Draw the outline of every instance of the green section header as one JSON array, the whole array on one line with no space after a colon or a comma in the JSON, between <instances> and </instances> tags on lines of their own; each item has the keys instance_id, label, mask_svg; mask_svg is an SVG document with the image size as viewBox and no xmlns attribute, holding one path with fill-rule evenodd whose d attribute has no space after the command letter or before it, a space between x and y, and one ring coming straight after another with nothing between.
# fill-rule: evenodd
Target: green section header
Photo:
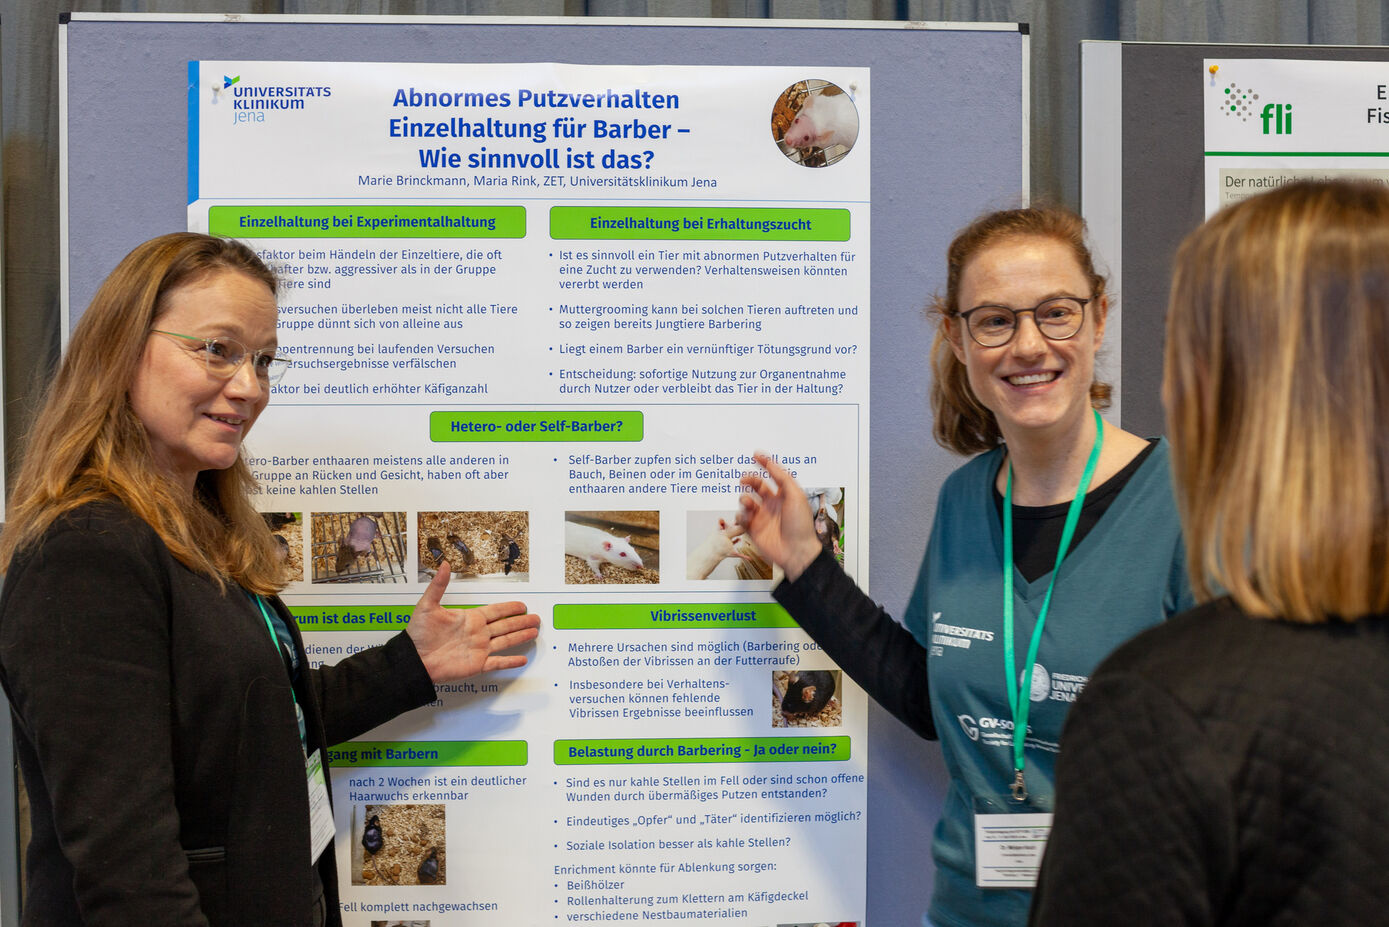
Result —
<instances>
[{"instance_id":1,"label":"green section header","mask_svg":"<svg viewBox=\"0 0 1389 927\"><path fill-rule=\"evenodd\" d=\"M352 741L327 749L328 764L336 768L402 767L465 766L525 766L528 758L527 742L520 740L506 741L432 741L398 742Z\"/></svg>"},{"instance_id":2,"label":"green section header","mask_svg":"<svg viewBox=\"0 0 1389 927\"><path fill-rule=\"evenodd\" d=\"M637 411L483 411L448 412L437 411L430 414L430 440L436 442L482 442L495 441L524 442L639 441L643 439L644 415Z\"/></svg>"},{"instance_id":3,"label":"green section header","mask_svg":"<svg viewBox=\"0 0 1389 927\"><path fill-rule=\"evenodd\" d=\"M663 739L561 740L554 743L554 761L556 765L615 765L756 762L816 762L845 761L850 759L850 737L759 737Z\"/></svg>"},{"instance_id":4,"label":"green section header","mask_svg":"<svg viewBox=\"0 0 1389 927\"><path fill-rule=\"evenodd\" d=\"M414 606L372 605L335 606L289 606L289 611L296 621L301 631L358 631L367 630L396 631L406 627Z\"/></svg>"},{"instance_id":5,"label":"green section header","mask_svg":"<svg viewBox=\"0 0 1389 927\"><path fill-rule=\"evenodd\" d=\"M244 238L459 238L505 239L524 238L526 233L526 214L523 206L297 206L213 206L209 208L209 230L212 235Z\"/></svg>"},{"instance_id":6,"label":"green section header","mask_svg":"<svg viewBox=\"0 0 1389 927\"><path fill-rule=\"evenodd\" d=\"M550 214L550 235L552 239L736 240L795 241L811 242L824 241L844 242L850 240L850 214L848 209L817 209L670 207L629 208L564 206L552 208Z\"/></svg>"},{"instance_id":7,"label":"green section header","mask_svg":"<svg viewBox=\"0 0 1389 927\"><path fill-rule=\"evenodd\" d=\"M560 630L633 630L731 628L791 628L799 627L783 607L774 603L730 604L563 604L555 606L553 612L554 628Z\"/></svg>"},{"instance_id":8,"label":"green section header","mask_svg":"<svg viewBox=\"0 0 1389 927\"><path fill-rule=\"evenodd\" d=\"M301 631L327 632L336 631L396 631L404 629L412 614L414 605L375 605L287 606ZM474 608L478 605L446 605L445 608Z\"/></svg>"}]
</instances>

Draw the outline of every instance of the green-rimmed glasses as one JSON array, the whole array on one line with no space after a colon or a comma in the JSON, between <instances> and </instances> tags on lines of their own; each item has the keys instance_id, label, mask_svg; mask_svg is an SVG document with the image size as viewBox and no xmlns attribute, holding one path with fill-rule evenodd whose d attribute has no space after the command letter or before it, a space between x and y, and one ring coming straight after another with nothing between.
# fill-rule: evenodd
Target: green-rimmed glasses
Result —
<instances>
[{"instance_id":1,"label":"green-rimmed glasses","mask_svg":"<svg viewBox=\"0 0 1389 927\"><path fill-rule=\"evenodd\" d=\"M1054 297L1043 301L1033 308L1015 310L1008 307L988 305L976 307L960 314L972 339L983 347L1000 347L1010 342L1017 331L1019 315L1031 312L1041 334L1050 340L1066 340L1076 335L1083 325L1085 305L1092 299L1073 297Z\"/></svg>"},{"instance_id":2,"label":"green-rimmed glasses","mask_svg":"<svg viewBox=\"0 0 1389 927\"><path fill-rule=\"evenodd\" d=\"M290 359L275 356L274 349L262 349L253 352L239 341L227 337L209 338L161 330L151 330L152 332L188 341L200 343L204 346L196 351L202 356L209 374L221 379L230 379L249 356L252 368L258 378L272 384L279 382L291 363Z\"/></svg>"}]
</instances>

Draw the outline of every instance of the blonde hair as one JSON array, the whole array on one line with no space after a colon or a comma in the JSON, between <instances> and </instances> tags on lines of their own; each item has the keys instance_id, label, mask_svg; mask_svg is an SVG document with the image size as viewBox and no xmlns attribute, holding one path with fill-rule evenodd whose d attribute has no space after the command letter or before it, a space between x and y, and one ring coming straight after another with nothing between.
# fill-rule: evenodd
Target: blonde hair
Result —
<instances>
[{"instance_id":1,"label":"blonde hair","mask_svg":"<svg viewBox=\"0 0 1389 927\"><path fill-rule=\"evenodd\" d=\"M248 247L238 242L192 233L176 233L149 240L132 250L102 283L74 331L65 356L26 439L24 456L8 505L8 519L0 538L0 570L8 570L15 556L37 542L62 514L96 500L115 498L155 529L174 557L190 569L213 577L223 589L228 579L262 595L283 587L283 571L265 522L250 504L249 494L257 485L241 455L230 468L199 473L193 496L156 466L144 427L133 412L128 395L151 329L166 307L169 292L224 271L245 274L276 292L276 277Z\"/></svg>"},{"instance_id":2,"label":"blonde hair","mask_svg":"<svg viewBox=\"0 0 1389 927\"><path fill-rule=\"evenodd\" d=\"M1184 527L1192 585L1199 599L1227 592L1246 613L1309 622L1353 618L1389 609L1389 269L1389 190L1371 181L1297 182L1224 209L1186 238L1176 257L1167 328L1164 389L1178 503Z\"/></svg>"},{"instance_id":3,"label":"blonde hair","mask_svg":"<svg viewBox=\"0 0 1389 927\"><path fill-rule=\"evenodd\" d=\"M1056 240L1069 248L1091 288L1091 307L1099 307L1106 291L1106 279L1095 270L1093 257L1086 243L1086 222L1073 212L1049 205L988 212L958 232L947 250L947 280L945 293L934 298L927 310L938 322L930 353L935 376L931 390L935 440L943 446L960 454L974 454L991 449L1003 440L994 414L980 402L969 384L967 370L952 349L951 329L962 310L959 301L960 281L966 266L977 254L987 248L1013 238L1040 237ZM1093 407L1104 410L1110 404L1111 386L1095 379L1089 388Z\"/></svg>"}]
</instances>

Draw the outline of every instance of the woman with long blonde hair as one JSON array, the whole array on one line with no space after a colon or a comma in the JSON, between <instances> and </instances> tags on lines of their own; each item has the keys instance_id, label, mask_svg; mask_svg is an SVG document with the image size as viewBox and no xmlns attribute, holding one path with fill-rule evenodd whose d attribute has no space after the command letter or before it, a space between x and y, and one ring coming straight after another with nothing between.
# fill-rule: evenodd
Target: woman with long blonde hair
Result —
<instances>
[{"instance_id":1,"label":"woman with long blonde hair","mask_svg":"<svg viewBox=\"0 0 1389 927\"><path fill-rule=\"evenodd\" d=\"M1389 190L1374 181L1298 182L1223 209L1188 237L1176 257L1168 320L1164 395L1192 586L1203 604L1119 648L1096 672L1068 718L1057 768L1057 815L1032 914L1035 924L1256 925L1359 925L1383 922L1389 903L1389 813L1379 791L1389 774L1389 418Z\"/></svg>"},{"instance_id":2,"label":"woman with long blonde hair","mask_svg":"<svg viewBox=\"0 0 1389 927\"><path fill-rule=\"evenodd\" d=\"M310 667L294 620L275 594L286 582L269 528L248 499L254 484L240 447L290 362L277 355L276 277L242 243L180 232L135 247L102 284L80 322L27 441L0 542L0 679L12 706L16 751L30 803L32 835L26 856L25 927L96 925L340 925L325 749L434 699L434 684L525 663L525 656L501 652L536 638L539 619L517 601L464 610L440 606L449 571L443 564L399 636L332 666Z\"/></svg>"}]
</instances>

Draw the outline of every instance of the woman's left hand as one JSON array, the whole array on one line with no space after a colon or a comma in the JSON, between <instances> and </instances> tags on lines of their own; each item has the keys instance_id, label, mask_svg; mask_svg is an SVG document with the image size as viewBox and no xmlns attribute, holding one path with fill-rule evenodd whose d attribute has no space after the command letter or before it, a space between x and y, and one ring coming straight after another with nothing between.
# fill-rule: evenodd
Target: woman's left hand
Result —
<instances>
[{"instance_id":1,"label":"woman's left hand","mask_svg":"<svg viewBox=\"0 0 1389 927\"><path fill-rule=\"evenodd\" d=\"M442 562L430 584L417 604L406 628L432 681L437 684L458 680L485 672L522 666L528 661L520 654L501 655L501 652L536 639L539 633L540 617L527 611L524 603L515 601L498 603L472 608L446 608L440 604L451 573L448 562Z\"/></svg>"}]
</instances>

